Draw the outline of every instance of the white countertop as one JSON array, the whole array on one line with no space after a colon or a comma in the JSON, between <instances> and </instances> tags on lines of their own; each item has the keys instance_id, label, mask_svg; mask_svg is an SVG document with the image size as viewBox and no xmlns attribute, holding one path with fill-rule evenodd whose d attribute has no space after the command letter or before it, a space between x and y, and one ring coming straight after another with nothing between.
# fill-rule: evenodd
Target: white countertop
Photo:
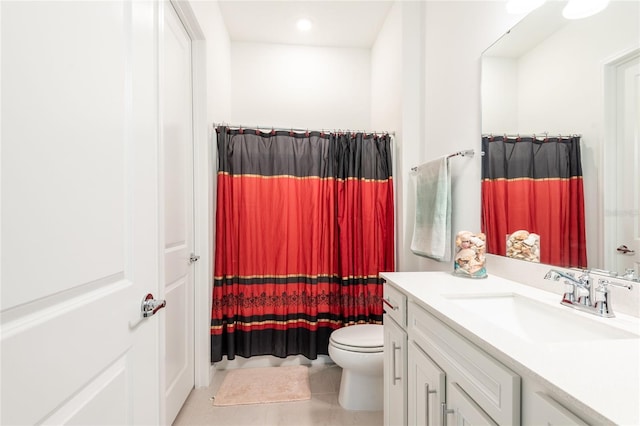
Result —
<instances>
[{"instance_id":1,"label":"white countertop","mask_svg":"<svg viewBox=\"0 0 640 426\"><path fill-rule=\"evenodd\" d=\"M444 272L394 272L380 274L387 282L408 295L408 300L416 302L484 350L527 378L540 381L554 388L554 397L560 395L566 402L586 406L586 414L592 417L596 414L613 423L623 425L640 425L640 319L635 317L616 313L616 318L602 318L560 305L561 296L495 276L476 280L457 276ZM484 293L514 293L530 298L554 308L566 310L572 314L589 318L607 325L636 334L639 338L625 339L569 341L563 342L531 342L505 330L479 315L457 306L447 295L479 294ZM615 314L615 299L612 307Z\"/></svg>"}]
</instances>

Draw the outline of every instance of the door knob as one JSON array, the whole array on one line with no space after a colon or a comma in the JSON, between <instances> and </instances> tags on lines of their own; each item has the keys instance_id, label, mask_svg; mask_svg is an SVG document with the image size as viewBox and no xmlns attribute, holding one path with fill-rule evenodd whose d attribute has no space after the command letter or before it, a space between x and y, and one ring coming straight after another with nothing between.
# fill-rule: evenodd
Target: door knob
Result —
<instances>
[{"instance_id":1,"label":"door knob","mask_svg":"<svg viewBox=\"0 0 640 426\"><path fill-rule=\"evenodd\" d=\"M625 245L622 245L616 248L617 252L624 254L627 254L632 255L636 252L634 250L630 249Z\"/></svg>"},{"instance_id":2,"label":"door knob","mask_svg":"<svg viewBox=\"0 0 640 426\"><path fill-rule=\"evenodd\" d=\"M200 256L193 253L191 253L189 259L189 264L191 264L197 262L200 258Z\"/></svg>"},{"instance_id":3,"label":"door knob","mask_svg":"<svg viewBox=\"0 0 640 426\"><path fill-rule=\"evenodd\" d=\"M142 302L141 309L143 318L147 318L152 316L159 310L166 306L166 300L156 300L150 292L145 297Z\"/></svg>"}]
</instances>

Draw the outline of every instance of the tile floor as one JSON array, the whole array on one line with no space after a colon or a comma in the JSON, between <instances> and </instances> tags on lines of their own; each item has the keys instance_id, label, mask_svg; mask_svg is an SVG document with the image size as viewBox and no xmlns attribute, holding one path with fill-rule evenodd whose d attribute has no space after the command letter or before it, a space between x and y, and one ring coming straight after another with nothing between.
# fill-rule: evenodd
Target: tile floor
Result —
<instances>
[{"instance_id":1,"label":"tile floor","mask_svg":"<svg viewBox=\"0 0 640 426\"><path fill-rule=\"evenodd\" d=\"M286 403L257 404L220 407L214 407L210 398L215 394L227 371L222 370L217 372L210 387L193 390L174 422L174 426L190 425L235 426L247 425L260 426L375 426L383 425L383 411L346 411L338 404L338 393L341 374L341 368L332 364L330 365L309 366L309 372L311 395L311 400Z\"/></svg>"}]
</instances>

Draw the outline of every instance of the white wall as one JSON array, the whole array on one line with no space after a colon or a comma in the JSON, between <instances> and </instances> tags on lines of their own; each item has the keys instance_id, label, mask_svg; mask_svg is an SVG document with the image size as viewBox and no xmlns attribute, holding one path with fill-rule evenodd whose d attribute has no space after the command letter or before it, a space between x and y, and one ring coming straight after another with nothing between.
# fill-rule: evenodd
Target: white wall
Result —
<instances>
[{"instance_id":1,"label":"white wall","mask_svg":"<svg viewBox=\"0 0 640 426\"><path fill-rule=\"evenodd\" d=\"M517 60L512 58L496 57L484 57L482 61L482 82L481 86L482 110L482 134L492 134L496 135L509 134L516 134L520 131L518 127L518 100L517 96L518 90Z\"/></svg>"},{"instance_id":2,"label":"white wall","mask_svg":"<svg viewBox=\"0 0 640 426\"><path fill-rule=\"evenodd\" d=\"M398 270L420 270L419 258L410 251L415 219L415 192L414 181L409 173L411 168L421 163L425 157L423 143L425 130L424 115L425 61L424 40L425 28L423 20L425 7L422 2L402 2L402 74L402 134L403 138L398 157L398 170L396 174L399 181L397 202L398 208L398 229L397 236Z\"/></svg>"},{"instance_id":3,"label":"white wall","mask_svg":"<svg viewBox=\"0 0 640 426\"><path fill-rule=\"evenodd\" d=\"M209 178L208 186L209 190L209 223L215 224L215 204L217 185L216 179L217 155L217 150L215 134L213 127L213 123L229 122L231 118L231 43L217 1L191 1L191 6L205 38L206 62L207 108L206 118L209 141L209 150L206 156L210 159L209 164L210 169L208 174ZM215 253L215 226L211 226L209 230L209 243L211 258ZM209 289L208 293L210 296L213 283L212 273L213 265L210 265L209 282Z\"/></svg>"},{"instance_id":4,"label":"white wall","mask_svg":"<svg viewBox=\"0 0 640 426\"><path fill-rule=\"evenodd\" d=\"M403 212L406 211L403 194L404 179L400 171L402 167L402 123L403 63L402 44L403 40L402 25L402 3L396 2L391 8L371 50L371 123L372 129L380 129L396 132L392 142L394 151L394 165L393 174L396 204L396 221L395 225L396 235L396 270L401 269L401 258L404 259L405 255L400 255L399 248L404 246L404 236L402 231L404 222Z\"/></svg>"},{"instance_id":5,"label":"white wall","mask_svg":"<svg viewBox=\"0 0 640 426\"><path fill-rule=\"evenodd\" d=\"M480 113L480 60L482 52L520 19L522 15L507 15L503 2L481 1L430 1L426 3L424 22L425 34L425 48L424 133L418 143L422 144L420 155L415 161L422 162L458 151L473 148L477 152L474 157L456 157L451 160L452 174L452 230L454 234L461 230L480 231L481 122ZM452 270L452 263L441 263L427 259L418 259L416 270Z\"/></svg>"},{"instance_id":6,"label":"white wall","mask_svg":"<svg viewBox=\"0 0 640 426\"><path fill-rule=\"evenodd\" d=\"M204 182L199 181L203 175L208 177L207 185L208 189L207 209L208 223L208 257L202 252L203 258L213 259L215 254L215 203L217 186L216 181L217 150L213 123L229 122L231 114L231 91L230 40L217 1L194 1L189 2L205 38L206 74L206 116L208 141L208 150L201 150L197 152L204 157L207 165L201 168L208 170L206 173L197 173L196 188ZM213 263L207 260L207 285L196 285L195 351L196 363L195 387L207 387L215 371L210 364L210 331L208 325L202 333L202 324L210 324L211 298L213 283ZM196 164L202 164L203 158L196 158ZM198 191L199 196L205 191ZM197 200L200 206L202 200ZM204 228L197 229L202 232Z\"/></svg>"},{"instance_id":7,"label":"white wall","mask_svg":"<svg viewBox=\"0 0 640 426\"><path fill-rule=\"evenodd\" d=\"M209 123L229 121L231 114L231 43L217 1L191 1L191 5L206 39L207 93L207 116Z\"/></svg>"},{"instance_id":8,"label":"white wall","mask_svg":"<svg viewBox=\"0 0 640 426\"><path fill-rule=\"evenodd\" d=\"M640 2L617 2L613 1L605 10L594 16L570 22L518 60L519 115L518 123L520 132L547 130L552 134L583 133L586 144L597 142L601 142L603 125L603 97L602 68L604 64L623 52L628 52L640 44L640 34L638 28L638 21L640 14ZM588 48L576 49L576 46L588 46ZM607 30L603 35L601 28ZM539 84L542 79L546 84Z\"/></svg>"},{"instance_id":9,"label":"white wall","mask_svg":"<svg viewBox=\"0 0 640 426\"><path fill-rule=\"evenodd\" d=\"M288 128L370 130L371 83L370 49L322 47L256 43L233 42L231 46L232 92L231 108L232 112L231 124L259 126L270 126Z\"/></svg>"},{"instance_id":10,"label":"white wall","mask_svg":"<svg viewBox=\"0 0 640 426\"><path fill-rule=\"evenodd\" d=\"M452 160L453 206L452 229L454 233L463 229L480 231L480 134L480 58L483 51L517 22L523 15L507 15L503 2L483 1L457 2L445 1L413 2L399 1L393 6L372 50L372 124L374 128L383 126L396 130L396 169L393 176L396 181L397 224L396 229L397 270L452 270L451 262L437 262L414 255L410 250L415 210L414 189L409 173L411 167L452 152L472 148L476 150L476 157L457 157Z\"/></svg>"},{"instance_id":11,"label":"white wall","mask_svg":"<svg viewBox=\"0 0 640 426\"><path fill-rule=\"evenodd\" d=\"M379 129L400 132L402 121L402 72L403 68L402 41L402 3L396 2L391 8L371 50L371 123L372 129Z\"/></svg>"}]
</instances>

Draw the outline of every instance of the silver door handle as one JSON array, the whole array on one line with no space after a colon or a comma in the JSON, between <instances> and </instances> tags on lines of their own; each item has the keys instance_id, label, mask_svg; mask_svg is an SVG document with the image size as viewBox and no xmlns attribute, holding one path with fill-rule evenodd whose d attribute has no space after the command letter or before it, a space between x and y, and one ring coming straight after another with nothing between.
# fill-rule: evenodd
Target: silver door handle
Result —
<instances>
[{"instance_id":1,"label":"silver door handle","mask_svg":"<svg viewBox=\"0 0 640 426\"><path fill-rule=\"evenodd\" d=\"M436 394L438 392L435 390L431 390L428 383L425 383L425 398L426 410L425 414L426 416L425 421L425 425L429 426L430 422L430 408L429 406L430 400L429 396L432 394Z\"/></svg>"},{"instance_id":2,"label":"silver door handle","mask_svg":"<svg viewBox=\"0 0 640 426\"><path fill-rule=\"evenodd\" d=\"M200 256L193 253L191 253L189 259L189 264L192 264L196 262L200 259Z\"/></svg>"},{"instance_id":3,"label":"silver door handle","mask_svg":"<svg viewBox=\"0 0 640 426\"><path fill-rule=\"evenodd\" d=\"M455 413L455 409L447 409L447 404L448 403L445 402L441 403L441 409L442 425L445 426L447 425L447 415L450 414Z\"/></svg>"},{"instance_id":4,"label":"silver door handle","mask_svg":"<svg viewBox=\"0 0 640 426\"><path fill-rule=\"evenodd\" d=\"M166 300L156 300L153 295L150 293L145 296L142 302L141 309L143 318L147 318L152 316L159 310L166 306Z\"/></svg>"},{"instance_id":5,"label":"silver door handle","mask_svg":"<svg viewBox=\"0 0 640 426\"><path fill-rule=\"evenodd\" d=\"M635 253L635 251L631 249L629 249L626 245L622 245L616 248L617 252L619 252L623 254L627 254L631 255Z\"/></svg>"},{"instance_id":6,"label":"silver door handle","mask_svg":"<svg viewBox=\"0 0 640 426\"><path fill-rule=\"evenodd\" d=\"M397 381L402 380L402 376L400 376L396 375L396 352L397 350L401 350L401 346L397 346L395 342L392 342L392 366L393 364L392 371L392 384L395 385Z\"/></svg>"},{"instance_id":7,"label":"silver door handle","mask_svg":"<svg viewBox=\"0 0 640 426\"><path fill-rule=\"evenodd\" d=\"M385 304L394 310L398 310L398 307L390 303L390 300L383 298L383 303Z\"/></svg>"}]
</instances>

